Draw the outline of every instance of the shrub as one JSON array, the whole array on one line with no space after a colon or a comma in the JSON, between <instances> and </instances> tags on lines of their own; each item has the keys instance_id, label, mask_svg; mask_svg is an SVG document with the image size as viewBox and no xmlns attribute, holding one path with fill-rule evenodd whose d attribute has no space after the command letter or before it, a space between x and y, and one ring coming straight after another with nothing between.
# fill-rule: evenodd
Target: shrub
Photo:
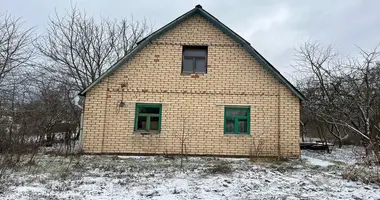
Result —
<instances>
[{"instance_id":1,"label":"shrub","mask_svg":"<svg viewBox=\"0 0 380 200\"><path fill-rule=\"evenodd\" d=\"M214 174L229 174L233 172L234 170L232 166L227 162L223 161L216 163L207 169L208 172Z\"/></svg>"},{"instance_id":2,"label":"shrub","mask_svg":"<svg viewBox=\"0 0 380 200\"><path fill-rule=\"evenodd\" d=\"M372 183L374 183L380 185L380 179L379 168L380 167L376 166L373 168L368 167L370 166L360 165L352 165L350 166L349 166L343 171L342 176L345 179L353 181L360 181L367 184Z\"/></svg>"},{"instance_id":3,"label":"shrub","mask_svg":"<svg viewBox=\"0 0 380 200\"><path fill-rule=\"evenodd\" d=\"M264 146L262 145L264 144L263 140L259 140L257 141L253 140L249 151L249 160L252 162L258 161L256 160L262 156L262 151Z\"/></svg>"}]
</instances>

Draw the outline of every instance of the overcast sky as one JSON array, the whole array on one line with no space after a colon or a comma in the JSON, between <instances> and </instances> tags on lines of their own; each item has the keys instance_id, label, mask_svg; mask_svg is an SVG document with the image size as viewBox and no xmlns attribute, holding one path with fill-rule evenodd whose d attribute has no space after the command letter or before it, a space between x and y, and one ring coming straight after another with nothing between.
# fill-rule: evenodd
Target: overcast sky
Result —
<instances>
[{"instance_id":1,"label":"overcast sky","mask_svg":"<svg viewBox=\"0 0 380 200\"><path fill-rule=\"evenodd\" d=\"M191 9L198 3L206 10L243 37L287 77L292 70L290 66L294 57L294 48L310 38L318 40L324 44L333 44L342 54L354 55L357 50L355 44L365 49L370 49L377 45L380 41L380 0L374 0L287 0L248 0L244 1L220 0L191 0L183 1L175 0L171 1L167 0L135 0L131 1L127 0L27 0L0 0L0 13L8 12L17 17L22 17L28 27L37 27L36 32L43 32L49 16L53 16L56 9L58 13L62 13L74 4L82 10L86 10L89 15L117 18L128 17L132 14L136 20L146 18L154 24L154 29L157 29Z\"/></svg>"}]
</instances>

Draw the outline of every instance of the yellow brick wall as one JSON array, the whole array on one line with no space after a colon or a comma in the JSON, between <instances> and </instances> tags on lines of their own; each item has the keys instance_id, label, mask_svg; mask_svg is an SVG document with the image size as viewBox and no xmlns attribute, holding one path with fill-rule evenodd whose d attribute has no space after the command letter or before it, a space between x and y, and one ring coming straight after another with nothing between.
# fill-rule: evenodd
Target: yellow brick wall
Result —
<instances>
[{"instance_id":1,"label":"yellow brick wall","mask_svg":"<svg viewBox=\"0 0 380 200\"><path fill-rule=\"evenodd\" d=\"M210 155L229 155L248 156L250 152L259 149L261 156L299 156L299 99L268 72L238 44L202 17L195 15L151 43L140 52L132 59L98 84L86 94L84 121L83 147L85 152L94 153L177 154L181 152L181 139L185 138L185 149L188 154ZM136 103L156 103L161 101L162 107L162 121L160 134L152 135L133 134ZM182 50L182 45L208 45L208 63L207 74L201 75L197 78L181 74ZM251 110L250 135L224 135L224 105L238 105L240 104L250 106ZM119 101L124 101L127 105L118 108Z\"/></svg>"}]
</instances>

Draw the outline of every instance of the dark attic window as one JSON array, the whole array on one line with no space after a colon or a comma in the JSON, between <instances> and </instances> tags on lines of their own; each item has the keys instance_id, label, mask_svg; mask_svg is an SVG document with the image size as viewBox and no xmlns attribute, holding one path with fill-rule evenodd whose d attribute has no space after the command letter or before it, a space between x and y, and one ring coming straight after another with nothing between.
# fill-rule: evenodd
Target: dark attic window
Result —
<instances>
[{"instance_id":1,"label":"dark attic window","mask_svg":"<svg viewBox=\"0 0 380 200\"><path fill-rule=\"evenodd\" d=\"M183 50L182 69L182 73L199 74L203 74L207 73L207 54L208 50L207 46L183 46Z\"/></svg>"}]
</instances>

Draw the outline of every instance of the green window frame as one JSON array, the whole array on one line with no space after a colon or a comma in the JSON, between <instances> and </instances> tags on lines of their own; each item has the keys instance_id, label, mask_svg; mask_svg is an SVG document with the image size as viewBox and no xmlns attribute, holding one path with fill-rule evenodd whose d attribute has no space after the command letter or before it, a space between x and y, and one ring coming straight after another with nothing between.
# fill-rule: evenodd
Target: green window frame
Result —
<instances>
[{"instance_id":1,"label":"green window frame","mask_svg":"<svg viewBox=\"0 0 380 200\"><path fill-rule=\"evenodd\" d=\"M249 135L250 133L250 107L225 107L224 114L224 134L236 134Z\"/></svg>"},{"instance_id":2,"label":"green window frame","mask_svg":"<svg viewBox=\"0 0 380 200\"><path fill-rule=\"evenodd\" d=\"M162 111L162 105L160 104L145 104L140 103L136 104L135 116L134 131L137 132L142 132L147 133L145 132L159 133L161 129Z\"/></svg>"}]
</instances>

